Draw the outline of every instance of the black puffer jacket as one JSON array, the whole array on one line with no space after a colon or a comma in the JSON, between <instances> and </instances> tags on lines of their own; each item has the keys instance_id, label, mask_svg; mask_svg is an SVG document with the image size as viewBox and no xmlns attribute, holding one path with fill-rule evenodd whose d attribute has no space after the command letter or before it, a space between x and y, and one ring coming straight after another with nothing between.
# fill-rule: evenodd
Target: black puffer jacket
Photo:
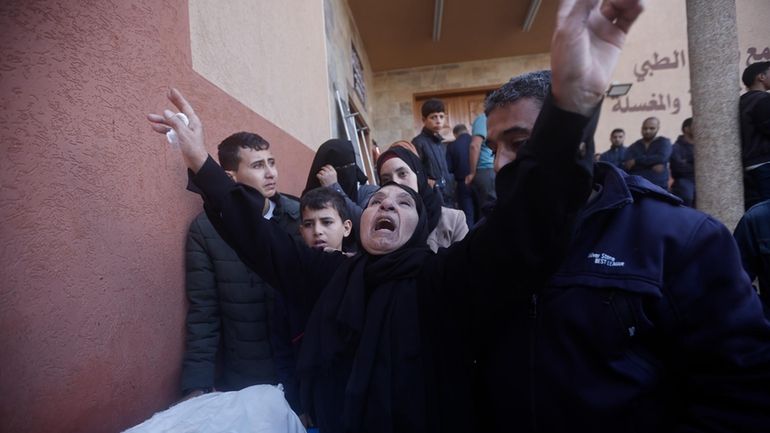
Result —
<instances>
[{"instance_id":1,"label":"black puffer jacket","mask_svg":"<svg viewBox=\"0 0 770 433\"><path fill-rule=\"evenodd\" d=\"M187 331L181 386L183 392L214 387L220 390L237 390L254 384L275 383L275 376L269 332L268 315L274 295L273 289L240 261L237 255L220 237L205 214L201 212L190 225L186 247L186 291L189 302L189 308L186 321ZM300 216L298 200L285 195L279 195L272 220L289 233L297 235ZM217 368L217 362L221 362L221 367Z\"/></svg>"},{"instance_id":2,"label":"black puffer jacket","mask_svg":"<svg viewBox=\"0 0 770 433\"><path fill-rule=\"evenodd\" d=\"M742 158L744 167L748 167L770 161L770 94L757 90L747 92L740 97L740 121L742 144Z\"/></svg>"}]
</instances>

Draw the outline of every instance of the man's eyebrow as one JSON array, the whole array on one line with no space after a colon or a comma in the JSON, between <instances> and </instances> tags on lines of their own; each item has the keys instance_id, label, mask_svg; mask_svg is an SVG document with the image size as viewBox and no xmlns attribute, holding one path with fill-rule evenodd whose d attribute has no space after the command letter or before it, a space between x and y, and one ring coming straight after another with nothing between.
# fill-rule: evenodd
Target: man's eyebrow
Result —
<instances>
[{"instance_id":1,"label":"man's eyebrow","mask_svg":"<svg viewBox=\"0 0 770 433\"><path fill-rule=\"evenodd\" d=\"M503 131L500 135L502 136L511 134L515 134L530 135L532 131L528 128L520 126L514 126L512 127L507 129Z\"/></svg>"}]
</instances>

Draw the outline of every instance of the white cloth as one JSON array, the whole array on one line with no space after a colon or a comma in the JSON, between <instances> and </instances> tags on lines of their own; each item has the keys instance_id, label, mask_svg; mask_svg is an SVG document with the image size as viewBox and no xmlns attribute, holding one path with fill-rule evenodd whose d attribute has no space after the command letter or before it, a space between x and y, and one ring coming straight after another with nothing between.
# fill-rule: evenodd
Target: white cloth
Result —
<instances>
[{"instance_id":1,"label":"white cloth","mask_svg":"<svg viewBox=\"0 0 770 433\"><path fill-rule=\"evenodd\" d=\"M180 403L164 411L154 414L152 418L132 428L123 433L306 433L299 419L287 402L281 389L271 385L255 385L239 391L229 392L216 392L202 395Z\"/></svg>"}]
</instances>

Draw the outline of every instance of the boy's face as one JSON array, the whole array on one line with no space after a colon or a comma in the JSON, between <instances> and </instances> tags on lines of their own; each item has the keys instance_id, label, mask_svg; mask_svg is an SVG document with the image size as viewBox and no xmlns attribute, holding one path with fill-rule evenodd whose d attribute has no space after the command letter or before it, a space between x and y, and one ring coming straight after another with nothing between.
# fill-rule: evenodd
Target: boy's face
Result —
<instances>
[{"instance_id":1,"label":"boy's face","mask_svg":"<svg viewBox=\"0 0 770 433\"><path fill-rule=\"evenodd\" d=\"M428 117L423 118L424 127L430 130L435 133L437 133L444 127L445 121L446 116L444 112L435 112L428 115Z\"/></svg>"},{"instance_id":2,"label":"boy's face","mask_svg":"<svg viewBox=\"0 0 770 433\"><path fill-rule=\"evenodd\" d=\"M352 222L348 220L343 221L335 208L328 206L321 209L311 209L306 207L302 212L302 220L300 226L300 234L307 245L313 248L325 249L342 250L342 245L344 238L350 234L352 226Z\"/></svg>"},{"instance_id":3,"label":"boy's face","mask_svg":"<svg viewBox=\"0 0 770 433\"><path fill-rule=\"evenodd\" d=\"M256 150L249 148L240 148L239 153L240 160L237 172L229 171L227 172L236 182L244 184L256 189L266 198L271 198L277 193L277 181L278 173L275 160L270 150Z\"/></svg>"}]
</instances>

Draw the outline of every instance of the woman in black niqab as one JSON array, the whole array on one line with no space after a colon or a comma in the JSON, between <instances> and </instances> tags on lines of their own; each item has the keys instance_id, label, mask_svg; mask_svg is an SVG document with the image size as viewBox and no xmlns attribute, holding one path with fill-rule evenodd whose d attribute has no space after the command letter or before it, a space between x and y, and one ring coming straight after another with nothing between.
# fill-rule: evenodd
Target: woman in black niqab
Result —
<instances>
[{"instance_id":1,"label":"woman in black niqab","mask_svg":"<svg viewBox=\"0 0 770 433\"><path fill-rule=\"evenodd\" d=\"M354 202L358 202L358 185L366 182L367 178L356 163L355 151L351 142L347 140L337 139L331 139L321 144L317 150L309 171L305 189L302 194L312 189L322 186L317 177L318 173L324 165L332 165L337 173L337 180L342 189L349 198Z\"/></svg>"}]
</instances>

